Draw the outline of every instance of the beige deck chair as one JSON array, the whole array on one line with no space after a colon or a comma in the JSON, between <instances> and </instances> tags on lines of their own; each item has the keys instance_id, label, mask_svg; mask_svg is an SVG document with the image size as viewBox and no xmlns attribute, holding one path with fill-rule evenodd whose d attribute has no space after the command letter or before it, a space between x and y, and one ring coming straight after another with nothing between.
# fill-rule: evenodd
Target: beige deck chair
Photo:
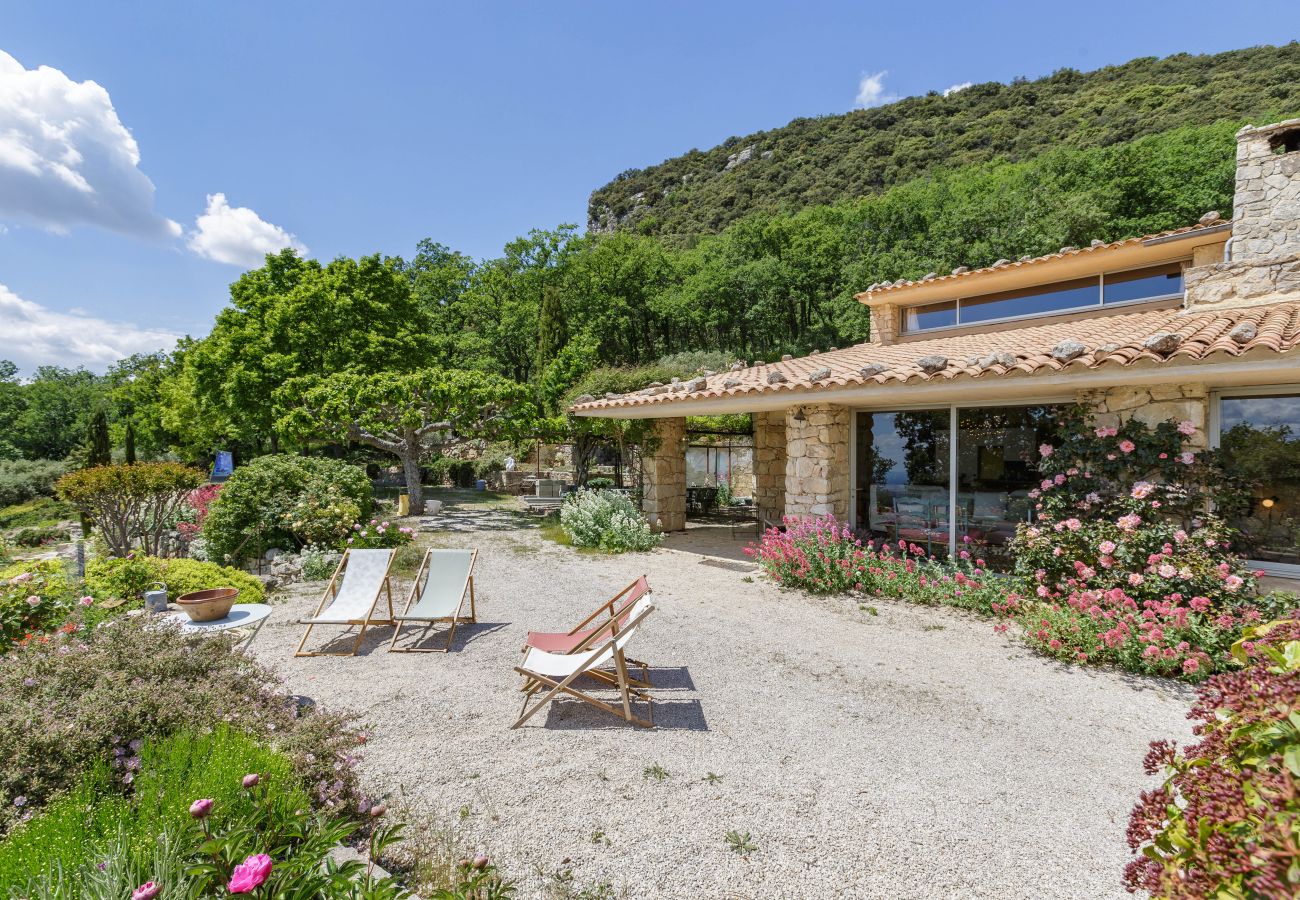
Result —
<instances>
[{"instance_id":1,"label":"beige deck chair","mask_svg":"<svg viewBox=\"0 0 1300 900\"><path fill-rule=\"evenodd\" d=\"M310 656L325 655L348 656L355 655L367 627L374 624L393 624L393 601L389 570L395 551L391 549L348 549L341 559L313 616L299 620L308 627L294 656ZM353 647L348 652L302 651L315 625L332 625L361 626ZM375 619L372 614L383 592L387 593L389 615L388 619Z\"/></svg>"},{"instance_id":2,"label":"beige deck chair","mask_svg":"<svg viewBox=\"0 0 1300 900\"><path fill-rule=\"evenodd\" d=\"M449 652L457 626L460 622L476 622L473 571L478 551L462 549L427 549L409 595L404 612L394 617L397 624L389 649L393 652ZM404 623L423 623L426 627L438 622L450 623L445 647L396 647L401 628ZM468 595L470 613L468 617L460 615Z\"/></svg>"},{"instance_id":3,"label":"beige deck chair","mask_svg":"<svg viewBox=\"0 0 1300 900\"><path fill-rule=\"evenodd\" d=\"M653 700L650 694L632 684L628 674L624 648L644 620L654 609L648 597L642 597L633 607L624 627L615 619L610 625L610 637L591 649L565 654L547 652L534 648L526 649L522 663L514 669L525 678L525 696L520 718L510 727L519 728L540 709L561 694L571 696L642 727L653 728ZM598 673L619 691L621 708L591 696L573 687L572 683L583 674ZM644 720L633 713L633 697L648 704L648 715ZM613 673L598 668L613 662Z\"/></svg>"}]
</instances>

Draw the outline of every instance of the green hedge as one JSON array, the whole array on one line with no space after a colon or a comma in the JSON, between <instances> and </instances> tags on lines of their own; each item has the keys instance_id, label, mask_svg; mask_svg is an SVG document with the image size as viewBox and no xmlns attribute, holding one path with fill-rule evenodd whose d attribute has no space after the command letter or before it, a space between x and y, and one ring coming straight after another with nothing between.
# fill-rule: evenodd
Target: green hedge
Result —
<instances>
[{"instance_id":1,"label":"green hedge","mask_svg":"<svg viewBox=\"0 0 1300 900\"><path fill-rule=\"evenodd\" d=\"M265 597L265 588L258 578L240 570L210 562L187 559L162 559L154 557L137 557L132 559L112 558L97 558L86 564L86 590L97 599L123 598L134 602L153 582L164 582L167 586L169 599L173 601L185 593L219 587L233 587L240 590L239 603L260 603Z\"/></svg>"}]
</instances>

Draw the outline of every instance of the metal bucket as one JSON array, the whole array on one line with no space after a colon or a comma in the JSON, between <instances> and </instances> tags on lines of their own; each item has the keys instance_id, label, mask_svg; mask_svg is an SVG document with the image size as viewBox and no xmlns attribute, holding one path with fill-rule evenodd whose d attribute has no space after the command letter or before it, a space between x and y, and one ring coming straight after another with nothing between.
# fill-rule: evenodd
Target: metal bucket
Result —
<instances>
[{"instance_id":1,"label":"metal bucket","mask_svg":"<svg viewBox=\"0 0 1300 900\"><path fill-rule=\"evenodd\" d=\"M144 592L144 609L150 613L159 613L166 612L168 605L168 593L166 583L156 582L150 588Z\"/></svg>"}]
</instances>

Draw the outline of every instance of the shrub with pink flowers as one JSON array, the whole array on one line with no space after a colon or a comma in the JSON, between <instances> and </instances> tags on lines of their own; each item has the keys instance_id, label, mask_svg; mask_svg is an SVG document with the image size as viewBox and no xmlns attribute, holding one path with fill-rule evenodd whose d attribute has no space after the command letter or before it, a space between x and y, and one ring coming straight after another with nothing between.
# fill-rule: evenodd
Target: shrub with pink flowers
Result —
<instances>
[{"instance_id":1,"label":"shrub with pink flowers","mask_svg":"<svg viewBox=\"0 0 1300 900\"><path fill-rule=\"evenodd\" d=\"M1040 447L1040 484L1031 494L1039 514L1035 523L1022 525L1011 547L1024 590L998 606L997 612L1018 619L1031 645L1068 661L1115 663L1133 671L1198 679L1232 664L1227 652L1243 627L1285 610L1295 598L1256 596L1256 576L1231 549L1232 532L1215 510L1235 501L1233 486L1210 452L1199 453L1187 445L1197 429L1192 422L1162 423L1151 428L1133 419L1118 427L1084 425L1081 420L1064 432L1060 445Z\"/></svg>"},{"instance_id":2,"label":"shrub with pink flowers","mask_svg":"<svg viewBox=\"0 0 1300 900\"><path fill-rule=\"evenodd\" d=\"M77 596L61 562L53 560L16 564L0 572L0 653L16 642L53 631L65 622L77 604Z\"/></svg>"},{"instance_id":3,"label":"shrub with pink flowers","mask_svg":"<svg viewBox=\"0 0 1300 900\"><path fill-rule=\"evenodd\" d=\"M352 524L341 544L341 548L366 549L379 549L396 548L408 544L414 540L415 530L405 526L394 526L391 522L372 519L365 523L357 522Z\"/></svg>"},{"instance_id":4,"label":"shrub with pink flowers","mask_svg":"<svg viewBox=\"0 0 1300 900\"><path fill-rule=\"evenodd\" d=\"M812 518L786 517L781 528L769 528L759 542L746 549L772 580L785 587L801 589L820 594L857 593L902 599L917 603L950 605L988 613L1006 596L1007 582L990 572L971 544L964 545L954 560L941 559L927 553L923 547L903 541L878 543L857 538L850 526L829 517Z\"/></svg>"},{"instance_id":5,"label":"shrub with pink flowers","mask_svg":"<svg viewBox=\"0 0 1300 900\"><path fill-rule=\"evenodd\" d=\"M1163 772L1166 778L1158 788L1143 793L1130 818L1127 843L1139 855L1124 869L1124 885L1132 892L1145 891L1158 900L1199 900L1210 897L1293 900L1300 890L1300 714L1300 619L1249 628L1233 652L1247 669L1214 676L1202 685L1190 714L1199 742L1181 749L1166 740L1153 743L1144 763L1149 776Z\"/></svg>"},{"instance_id":6,"label":"shrub with pink flowers","mask_svg":"<svg viewBox=\"0 0 1300 900\"><path fill-rule=\"evenodd\" d=\"M190 542L198 537L206 520L211 505L218 495L222 486L221 484L205 484L190 492L184 501L180 510L176 527L184 540Z\"/></svg>"}]
</instances>

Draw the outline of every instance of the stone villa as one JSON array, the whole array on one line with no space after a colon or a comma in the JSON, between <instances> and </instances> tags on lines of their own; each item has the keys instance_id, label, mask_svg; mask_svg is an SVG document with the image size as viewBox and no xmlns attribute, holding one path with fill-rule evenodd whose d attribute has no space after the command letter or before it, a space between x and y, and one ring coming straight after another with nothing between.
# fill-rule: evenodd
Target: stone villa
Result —
<instances>
[{"instance_id":1,"label":"stone villa","mask_svg":"<svg viewBox=\"0 0 1300 900\"><path fill-rule=\"evenodd\" d=\"M664 531L685 528L685 415L753 413L755 501L765 518L832 514L866 533L952 548L967 534L996 547L1030 516L1035 450L1062 404L1084 403L1101 425L1136 418L1146 421L1192 420L1202 445L1224 445L1234 463L1269 473L1248 519L1238 523L1258 564L1277 575L1300 576L1300 184L1300 119L1239 131L1234 207L1231 221L1212 212L1185 228L968 269L873 285L857 297L871 309L871 341L848 348L748 367L576 405L577 415L655 419L659 441L644 463L646 516Z\"/></svg>"}]
</instances>

